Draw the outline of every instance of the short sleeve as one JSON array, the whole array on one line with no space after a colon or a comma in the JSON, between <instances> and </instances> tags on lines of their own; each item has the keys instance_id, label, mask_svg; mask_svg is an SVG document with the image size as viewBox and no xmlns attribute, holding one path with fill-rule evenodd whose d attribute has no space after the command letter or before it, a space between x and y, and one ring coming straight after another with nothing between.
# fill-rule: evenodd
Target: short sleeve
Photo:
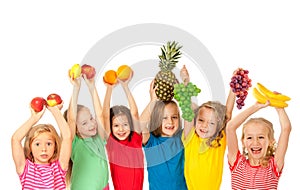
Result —
<instances>
[{"instance_id":1,"label":"short sleeve","mask_svg":"<svg viewBox=\"0 0 300 190\"><path fill-rule=\"evenodd\" d=\"M239 161L242 157L241 153L239 152L241 151L238 151L236 157L234 164L231 166L231 164L230 164L228 160L228 162L230 171L232 172L237 166Z\"/></svg>"},{"instance_id":2,"label":"short sleeve","mask_svg":"<svg viewBox=\"0 0 300 190\"><path fill-rule=\"evenodd\" d=\"M192 127L188 135L187 136L187 137L184 136L184 132L182 132L181 139L184 147L188 146L187 145L192 139L195 133L195 129L196 128Z\"/></svg>"}]
</instances>

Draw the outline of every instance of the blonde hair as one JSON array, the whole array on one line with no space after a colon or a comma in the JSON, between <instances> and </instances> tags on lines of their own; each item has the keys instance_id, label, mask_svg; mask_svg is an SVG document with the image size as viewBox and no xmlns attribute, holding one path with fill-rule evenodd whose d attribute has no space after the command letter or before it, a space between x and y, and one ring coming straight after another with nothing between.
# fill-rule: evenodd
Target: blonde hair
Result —
<instances>
[{"instance_id":1,"label":"blonde hair","mask_svg":"<svg viewBox=\"0 0 300 190\"><path fill-rule=\"evenodd\" d=\"M55 143L54 153L50 159L49 160L50 163L58 159L59 157L60 147L61 143L61 139L60 137L53 126L50 124L40 124L31 128L29 132L27 134L25 138L24 149L25 157L31 161L34 162L34 156L33 158L31 147L32 143L40 134L45 133L50 133L51 137L54 139Z\"/></svg>"},{"instance_id":2,"label":"blonde hair","mask_svg":"<svg viewBox=\"0 0 300 190\"><path fill-rule=\"evenodd\" d=\"M245 137L245 135L244 131L247 126L251 126L251 124L257 123L261 124L267 128L268 130L268 137L271 142L274 142L270 145L268 146L266 154L261 160L261 164L263 167L267 167L269 162L270 158L274 156L276 148L275 143L274 132L273 125L271 122L264 118L259 117L261 118L251 118L243 124L242 135L241 140L243 141ZM248 158L248 154L245 147L243 147L243 155Z\"/></svg>"},{"instance_id":3,"label":"blonde hair","mask_svg":"<svg viewBox=\"0 0 300 190\"><path fill-rule=\"evenodd\" d=\"M73 164L72 160L70 159L69 161L68 168L66 176L66 185L69 187L71 184L71 179ZM77 115L78 113L78 112L84 109L89 109L86 106L79 104L77 106ZM63 115L66 121L68 122L68 110L69 112L68 108L67 111L66 109ZM78 131L77 124L76 125L76 135L80 138L82 138ZM77 121L77 118L76 119Z\"/></svg>"},{"instance_id":4,"label":"blonde hair","mask_svg":"<svg viewBox=\"0 0 300 190\"><path fill-rule=\"evenodd\" d=\"M217 123L216 132L209 138L207 142L206 142L209 147L213 147L215 148L221 146L220 141L223 137L223 133L221 133L225 130L227 118L226 113L226 106L217 101L209 101L204 103L200 106L194 111L195 115L194 124L195 126L196 124L200 109L204 107L207 108L212 109L217 119ZM212 143L215 141L217 143Z\"/></svg>"}]
</instances>

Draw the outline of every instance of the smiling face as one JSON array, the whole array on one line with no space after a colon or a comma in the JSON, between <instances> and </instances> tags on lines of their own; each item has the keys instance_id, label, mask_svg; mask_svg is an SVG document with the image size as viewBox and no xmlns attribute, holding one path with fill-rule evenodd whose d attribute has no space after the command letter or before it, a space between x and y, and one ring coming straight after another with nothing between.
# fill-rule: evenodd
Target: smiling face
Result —
<instances>
[{"instance_id":1,"label":"smiling face","mask_svg":"<svg viewBox=\"0 0 300 190\"><path fill-rule=\"evenodd\" d=\"M114 118L112 120L112 132L115 137L119 140L123 140L127 139L130 134L130 125L128 119L125 114L121 114L114 116Z\"/></svg>"},{"instance_id":2,"label":"smiling face","mask_svg":"<svg viewBox=\"0 0 300 190\"><path fill-rule=\"evenodd\" d=\"M83 108L78 111L76 123L77 127L77 132L79 133L80 137L85 138L91 137L96 135L97 133L97 126L98 126L96 121L91 114L89 109L87 108Z\"/></svg>"},{"instance_id":3,"label":"smiling face","mask_svg":"<svg viewBox=\"0 0 300 190\"><path fill-rule=\"evenodd\" d=\"M217 118L213 109L208 107L203 107L199 109L198 115L196 119L196 123L195 128L197 135L202 138L208 138L212 137L215 133L217 128L218 122Z\"/></svg>"},{"instance_id":4,"label":"smiling face","mask_svg":"<svg viewBox=\"0 0 300 190\"><path fill-rule=\"evenodd\" d=\"M44 132L40 134L34 139L33 140L31 144L31 149L34 160L34 163L40 164L44 164L49 163L49 161L52 157L54 155L55 147L55 140L51 134L50 132Z\"/></svg>"},{"instance_id":5,"label":"smiling face","mask_svg":"<svg viewBox=\"0 0 300 190\"><path fill-rule=\"evenodd\" d=\"M177 131L179 127L179 114L178 109L176 105L177 104L167 104L164 109L163 117L162 122L162 126L161 130L162 132L161 136L166 137L170 137L174 135Z\"/></svg>"},{"instance_id":6,"label":"smiling face","mask_svg":"<svg viewBox=\"0 0 300 190\"><path fill-rule=\"evenodd\" d=\"M268 148L273 143L270 139L270 131L268 127L264 123L260 122L253 122L246 124L243 129L243 136L242 141L243 147L247 150L248 154L248 158L250 162L250 164L256 166L256 165L260 165L260 160L264 157L266 156Z\"/></svg>"}]
</instances>

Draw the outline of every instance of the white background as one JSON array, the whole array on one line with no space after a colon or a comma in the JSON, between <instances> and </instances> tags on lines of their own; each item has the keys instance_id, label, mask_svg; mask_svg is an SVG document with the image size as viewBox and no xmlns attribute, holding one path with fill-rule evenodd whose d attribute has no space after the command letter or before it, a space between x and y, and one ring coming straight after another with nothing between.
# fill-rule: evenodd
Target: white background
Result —
<instances>
[{"instance_id":1,"label":"white background","mask_svg":"<svg viewBox=\"0 0 300 190\"><path fill-rule=\"evenodd\" d=\"M299 139L299 103L297 92L299 70L295 68L300 62L300 30L299 26L300 16L298 1L239 1L212 1L208 2L196 1L128 1L39 1L1 1L0 6L1 35L0 35L1 91L0 95L1 103L1 125L0 142L1 152L0 169L1 185L7 189L20 189L19 180L15 170L11 154L10 139L12 133L31 115L28 107L31 99L36 96L46 96L53 92L60 94L65 102L69 101L72 88L66 74L69 68L75 63L80 63L84 56L96 42L112 32L127 26L144 23L159 23L171 25L182 29L199 39L212 55L216 62L223 76L226 93L229 89L228 84L232 71L239 67L249 69L253 84L260 82L269 88L289 95L292 99L286 109L292 123L293 128L285 161L284 171L279 182L279 189L295 189L298 185L299 178L297 174L300 170L297 158ZM278 116L273 108L266 108L257 114L272 121L275 127L276 138L279 134ZM225 159L222 189L230 189L230 176L227 164L227 159ZM246 101L246 105L251 105L255 101L250 93ZM53 123L47 114L41 122ZM141 93L136 88L134 94ZM145 180L145 189L147 189L147 180ZM233 114L239 113L236 108ZM99 96L103 96L102 90ZM143 101L149 101L144 97ZM193 81L195 76L191 75Z\"/></svg>"}]
</instances>

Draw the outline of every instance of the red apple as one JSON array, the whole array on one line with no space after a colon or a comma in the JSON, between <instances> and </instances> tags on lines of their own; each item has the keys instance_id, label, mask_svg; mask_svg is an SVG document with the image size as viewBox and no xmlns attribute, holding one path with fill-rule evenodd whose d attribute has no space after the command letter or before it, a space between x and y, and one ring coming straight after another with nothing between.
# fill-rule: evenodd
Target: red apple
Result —
<instances>
[{"instance_id":1,"label":"red apple","mask_svg":"<svg viewBox=\"0 0 300 190\"><path fill-rule=\"evenodd\" d=\"M36 112L39 112L43 110L44 105L48 104L47 103L46 100L42 97L36 97L32 99L30 104L32 109Z\"/></svg>"},{"instance_id":2,"label":"red apple","mask_svg":"<svg viewBox=\"0 0 300 190\"><path fill-rule=\"evenodd\" d=\"M48 106L52 106L50 107L58 105L62 103L62 99L61 98L58 94L53 93L49 95L48 94L47 101Z\"/></svg>"},{"instance_id":3,"label":"red apple","mask_svg":"<svg viewBox=\"0 0 300 190\"><path fill-rule=\"evenodd\" d=\"M94 77L96 73L96 71L94 67L90 65L85 64L81 66L81 73L86 75L87 79L90 79Z\"/></svg>"}]
</instances>

